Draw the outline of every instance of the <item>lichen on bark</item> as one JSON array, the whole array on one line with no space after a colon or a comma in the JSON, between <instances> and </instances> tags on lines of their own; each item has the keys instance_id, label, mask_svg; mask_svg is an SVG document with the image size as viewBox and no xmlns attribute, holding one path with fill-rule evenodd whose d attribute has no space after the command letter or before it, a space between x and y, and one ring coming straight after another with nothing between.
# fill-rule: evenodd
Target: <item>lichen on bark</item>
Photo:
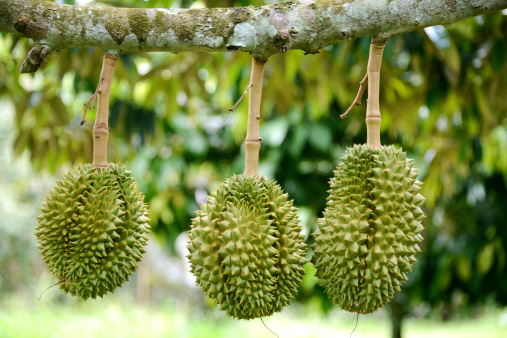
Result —
<instances>
[{"instance_id":1,"label":"lichen on bark","mask_svg":"<svg viewBox=\"0 0 507 338\"><path fill-rule=\"evenodd\" d=\"M479 1L435 0L430 1L410 0L306 0L258 7L173 9L104 8L66 5L38 0L0 0L0 31L12 33L33 39L55 50L76 47L96 47L121 53L133 53L143 51L160 51L175 52L197 51L220 52L234 50L248 52L258 61L266 60L273 54L290 50L299 49L309 53L316 53L322 48L342 41L375 34L384 40L390 36L403 33L438 24L447 25L469 17L507 8L507 0L483 0Z\"/></svg>"}]
</instances>

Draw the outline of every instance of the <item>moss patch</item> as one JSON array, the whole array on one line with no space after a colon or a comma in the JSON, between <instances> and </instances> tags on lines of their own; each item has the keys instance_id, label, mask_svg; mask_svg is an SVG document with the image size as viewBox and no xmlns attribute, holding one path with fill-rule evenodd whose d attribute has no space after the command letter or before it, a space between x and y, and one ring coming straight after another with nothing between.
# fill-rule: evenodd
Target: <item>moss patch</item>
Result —
<instances>
[{"instance_id":1,"label":"moss patch","mask_svg":"<svg viewBox=\"0 0 507 338\"><path fill-rule=\"evenodd\" d=\"M180 41L189 41L194 39L196 32L200 32L211 38L222 37L225 42L234 31L234 27L233 23L235 18L234 9L227 13L221 12L212 12L211 15L208 11L201 9L191 9L187 10L181 10L178 15L171 14L161 11L157 11L154 21L154 34L160 34L172 29ZM207 29L202 28L207 27Z\"/></svg>"},{"instance_id":2,"label":"moss patch","mask_svg":"<svg viewBox=\"0 0 507 338\"><path fill-rule=\"evenodd\" d=\"M112 19L106 21L105 27L108 32L113 40L119 45L121 45L126 37L129 33L130 32L129 27L129 22L125 22L128 20L114 19L110 18ZM139 41L139 36L138 39Z\"/></svg>"},{"instance_id":3,"label":"moss patch","mask_svg":"<svg viewBox=\"0 0 507 338\"><path fill-rule=\"evenodd\" d=\"M151 20L147 17L144 9L129 9L128 16L128 21L130 26L130 30L136 35L139 44L146 44L149 33L151 31L153 24Z\"/></svg>"},{"instance_id":4,"label":"moss patch","mask_svg":"<svg viewBox=\"0 0 507 338\"><path fill-rule=\"evenodd\" d=\"M446 3L449 7L451 12L455 12L456 10L456 5L457 7L456 0L445 0Z\"/></svg>"},{"instance_id":5,"label":"moss patch","mask_svg":"<svg viewBox=\"0 0 507 338\"><path fill-rule=\"evenodd\" d=\"M231 15L230 15L234 23L239 23L246 22L250 19L251 15L250 12L249 7L237 7L232 9Z\"/></svg>"}]
</instances>

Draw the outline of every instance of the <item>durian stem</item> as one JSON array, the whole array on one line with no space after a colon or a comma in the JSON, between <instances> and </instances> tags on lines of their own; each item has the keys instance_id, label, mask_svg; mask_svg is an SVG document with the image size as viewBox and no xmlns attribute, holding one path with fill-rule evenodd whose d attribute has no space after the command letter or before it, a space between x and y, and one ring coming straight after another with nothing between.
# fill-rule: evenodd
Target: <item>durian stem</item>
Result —
<instances>
[{"instance_id":1,"label":"durian stem","mask_svg":"<svg viewBox=\"0 0 507 338\"><path fill-rule=\"evenodd\" d=\"M380 73L383 52L386 42L378 43L373 39L372 40L370 50L367 72L368 83L368 95L366 116L367 134L367 145L373 147L381 147L380 136L380 130L381 118L379 106L379 95Z\"/></svg>"},{"instance_id":2,"label":"durian stem","mask_svg":"<svg viewBox=\"0 0 507 338\"><path fill-rule=\"evenodd\" d=\"M103 64L99 82L100 89L98 93L98 104L95 123L93 130L93 166L108 167L107 158L108 124L109 106L109 96L112 79L118 59L118 55L105 52L103 59Z\"/></svg>"},{"instance_id":3,"label":"durian stem","mask_svg":"<svg viewBox=\"0 0 507 338\"><path fill-rule=\"evenodd\" d=\"M245 140L245 149L246 153L245 158L245 166L244 175L257 176L258 174L258 162L261 138L259 134L260 106L262 93L263 77L266 62L258 62L254 59L252 59L252 66L250 82L251 86L249 94L248 122L246 139Z\"/></svg>"}]
</instances>

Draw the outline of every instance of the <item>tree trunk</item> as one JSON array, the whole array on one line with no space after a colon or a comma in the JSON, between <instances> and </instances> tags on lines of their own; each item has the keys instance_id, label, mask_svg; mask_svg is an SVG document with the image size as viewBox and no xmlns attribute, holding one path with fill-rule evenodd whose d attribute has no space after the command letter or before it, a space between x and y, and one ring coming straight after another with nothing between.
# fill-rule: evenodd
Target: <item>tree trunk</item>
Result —
<instances>
[{"instance_id":1,"label":"tree trunk","mask_svg":"<svg viewBox=\"0 0 507 338\"><path fill-rule=\"evenodd\" d=\"M401 316L399 312L398 305L395 305L393 300L392 309L392 338L401 338L402 324L403 316Z\"/></svg>"},{"instance_id":2,"label":"tree trunk","mask_svg":"<svg viewBox=\"0 0 507 338\"><path fill-rule=\"evenodd\" d=\"M403 318L408 312L408 300L406 296L402 293L397 293L394 298L390 303L391 311L392 333L392 338L402 338L402 326Z\"/></svg>"},{"instance_id":3,"label":"tree trunk","mask_svg":"<svg viewBox=\"0 0 507 338\"><path fill-rule=\"evenodd\" d=\"M150 278L151 274L150 263L148 259L145 259L139 263L137 271L137 283L136 287L137 303L144 306L149 306L151 297L150 296Z\"/></svg>"}]
</instances>

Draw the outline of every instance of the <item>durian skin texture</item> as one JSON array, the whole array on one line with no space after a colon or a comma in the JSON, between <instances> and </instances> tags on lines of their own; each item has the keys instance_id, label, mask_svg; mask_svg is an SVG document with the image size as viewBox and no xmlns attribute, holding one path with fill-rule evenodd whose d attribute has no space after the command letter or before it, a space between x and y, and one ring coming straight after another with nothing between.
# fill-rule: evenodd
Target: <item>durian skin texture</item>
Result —
<instances>
[{"instance_id":1,"label":"durian skin texture","mask_svg":"<svg viewBox=\"0 0 507 338\"><path fill-rule=\"evenodd\" d=\"M108 167L96 167L89 164L73 168L62 177L48 195L41 209L42 213L38 218L39 224L35 230L44 261L49 269L60 282L59 287L66 293L86 299L100 297L120 286L135 270L145 251L144 247L148 239L147 235L150 231L147 207L144 202L144 198L130 172L121 165L112 164Z\"/></svg>"},{"instance_id":2,"label":"durian skin texture","mask_svg":"<svg viewBox=\"0 0 507 338\"><path fill-rule=\"evenodd\" d=\"M304 272L303 264L307 262L304 256L305 246L298 217L292 204L275 181L261 176L251 176L235 175L222 183L214 193L208 196L208 203L201 205L192 222L188 247L191 272L196 276L196 283L201 286L206 295L220 305L220 310L225 310L228 315L240 319L250 319L271 315L282 310L297 293L297 287L301 285Z\"/></svg>"},{"instance_id":3,"label":"durian skin texture","mask_svg":"<svg viewBox=\"0 0 507 338\"><path fill-rule=\"evenodd\" d=\"M425 198L420 194L421 182L417 181L417 169L413 169L413 160L407 159L405 153L391 146L371 147L364 145L353 145L343 156L334 176L330 181L330 190L323 218L319 219L319 230L314 233L315 240L313 262L317 270L316 274L329 297L344 310L366 314L373 312L387 303L400 288L415 261L415 254L420 252L418 245L423 239L421 235L423 228L421 222L424 217L421 207Z\"/></svg>"}]
</instances>

